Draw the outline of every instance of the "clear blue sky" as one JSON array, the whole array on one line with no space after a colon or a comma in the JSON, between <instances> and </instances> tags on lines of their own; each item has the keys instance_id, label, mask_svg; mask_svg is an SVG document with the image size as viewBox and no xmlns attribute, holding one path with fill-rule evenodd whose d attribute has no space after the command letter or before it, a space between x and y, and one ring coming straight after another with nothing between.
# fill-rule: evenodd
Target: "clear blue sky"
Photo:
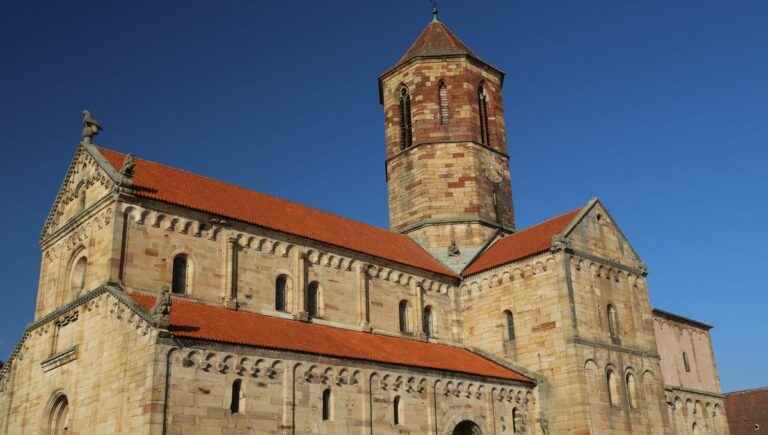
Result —
<instances>
[{"instance_id":1,"label":"clear blue sky","mask_svg":"<svg viewBox=\"0 0 768 435\"><path fill-rule=\"evenodd\" d=\"M99 143L381 226L387 226L382 110L378 103L376 77L400 56L430 19L428 0L391 0L384 2L341 1L107 2L13 2L5 4L0 18L0 127L3 152L0 167L5 207L0 220L6 231L0 253L0 359L5 359L32 317L40 257L37 237L80 136L80 111L88 107L106 126ZM649 266L652 304L715 325L713 335L724 391L768 384L768 346L766 266L768 251L766 224L768 114L768 2L707 0L621 2L604 0L544 2L444 0L441 16L480 56L507 72L504 92L515 203L521 227L583 204L592 196L600 196Z\"/></svg>"}]
</instances>

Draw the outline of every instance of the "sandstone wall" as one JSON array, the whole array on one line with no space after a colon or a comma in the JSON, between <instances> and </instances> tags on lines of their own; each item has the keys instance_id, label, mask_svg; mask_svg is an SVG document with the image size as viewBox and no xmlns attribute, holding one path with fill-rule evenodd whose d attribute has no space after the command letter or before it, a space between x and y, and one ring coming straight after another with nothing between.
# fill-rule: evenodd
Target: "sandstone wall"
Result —
<instances>
[{"instance_id":1,"label":"sandstone wall","mask_svg":"<svg viewBox=\"0 0 768 435\"><path fill-rule=\"evenodd\" d=\"M720 393L720 385L709 330L682 322L678 322L661 316L655 316L653 322L657 341L661 358L662 372L665 384L671 387L680 387L714 393ZM683 356L684 351L688 362L688 371L686 368Z\"/></svg>"},{"instance_id":2,"label":"sandstone wall","mask_svg":"<svg viewBox=\"0 0 768 435\"><path fill-rule=\"evenodd\" d=\"M109 294L103 294L53 318L47 319L22 341L20 351L12 357L10 375L3 380L0 402L9 408L10 414L0 414L0 434L36 434L46 433L53 400L59 394L65 394L69 404L68 433L82 435L115 433L148 434L150 424L150 396L153 385L153 345L156 334L147 324Z\"/></svg>"},{"instance_id":3,"label":"sandstone wall","mask_svg":"<svg viewBox=\"0 0 768 435\"><path fill-rule=\"evenodd\" d=\"M208 349L193 347L174 350L171 359L171 386L167 419L171 434L311 434L450 434L459 422L468 419L478 424L485 433L509 433L530 434L539 433L535 425L538 407L536 392L522 385L437 372L338 360L320 357L224 346ZM233 384L237 379L241 382L240 402L236 412L232 411ZM328 420L323 419L323 393L330 390L330 402ZM395 400L399 400L399 422L395 422Z\"/></svg>"},{"instance_id":4,"label":"sandstone wall","mask_svg":"<svg viewBox=\"0 0 768 435\"><path fill-rule=\"evenodd\" d=\"M451 335L449 285L428 273L390 263L366 256L238 223L224 227L208 223L208 216L160 204L121 204L129 216L125 246L123 283L126 287L154 292L171 289L174 256L185 253L189 260L187 297L210 303L236 303L238 309L280 316L301 316L305 306L305 289L313 281L319 282L318 316L312 321L356 329L369 328L388 334L400 334L398 308L400 301L408 301L409 335L418 335L422 329L422 314L424 306L431 305L434 315L436 336L442 339L456 339ZM285 313L275 312L275 283L279 275L287 275L286 295L287 304ZM232 254L233 249L237 249L236 260Z\"/></svg>"}]
</instances>

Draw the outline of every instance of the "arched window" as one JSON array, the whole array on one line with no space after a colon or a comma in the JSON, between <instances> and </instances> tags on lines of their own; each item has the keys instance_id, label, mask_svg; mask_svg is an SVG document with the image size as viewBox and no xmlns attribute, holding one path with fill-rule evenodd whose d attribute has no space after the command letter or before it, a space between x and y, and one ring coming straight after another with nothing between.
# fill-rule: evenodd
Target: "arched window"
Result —
<instances>
[{"instance_id":1,"label":"arched window","mask_svg":"<svg viewBox=\"0 0 768 435\"><path fill-rule=\"evenodd\" d=\"M332 416L332 398L330 389L325 389L322 394L322 420L327 421L331 420Z\"/></svg>"},{"instance_id":2,"label":"arched window","mask_svg":"<svg viewBox=\"0 0 768 435\"><path fill-rule=\"evenodd\" d=\"M489 145L488 117L487 108L487 95L484 88L484 84L480 84L478 88L478 107L480 130L480 142L485 145Z\"/></svg>"},{"instance_id":3,"label":"arched window","mask_svg":"<svg viewBox=\"0 0 768 435\"><path fill-rule=\"evenodd\" d=\"M399 328L401 333L410 333L409 326L409 317L408 319L409 305L406 300L402 300L399 304L398 310L399 316Z\"/></svg>"},{"instance_id":4,"label":"arched window","mask_svg":"<svg viewBox=\"0 0 768 435\"><path fill-rule=\"evenodd\" d=\"M612 406L620 407L619 398L620 394L619 391L619 387L614 370L610 368L607 371L607 382L609 401Z\"/></svg>"},{"instance_id":5,"label":"arched window","mask_svg":"<svg viewBox=\"0 0 768 435\"><path fill-rule=\"evenodd\" d=\"M70 294L73 299L79 296L79 295L85 288L87 268L87 257L81 256L73 265L70 274Z\"/></svg>"},{"instance_id":6,"label":"arched window","mask_svg":"<svg viewBox=\"0 0 768 435\"><path fill-rule=\"evenodd\" d=\"M428 338L433 336L433 316L432 307L428 305L428 306L424 307L423 312L423 320L422 318L423 326L423 330L424 336Z\"/></svg>"},{"instance_id":7,"label":"arched window","mask_svg":"<svg viewBox=\"0 0 768 435\"><path fill-rule=\"evenodd\" d=\"M396 396L394 399L393 404L393 424L398 425L402 424L401 423L402 401L400 396Z\"/></svg>"},{"instance_id":8,"label":"arched window","mask_svg":"<svg viewBox=\"0 0 768 435\"><path fill-rule=\"evenodd\" d=\"M174 257L172 275L172 293L177 294L187 294L188 257L184 254L179 254Z\"/></svg>"},{"instance_id":9,"label":"arched window","mask_svg":"<svg viewBox=\"0 0 768 435\"><path fill-rule=\"evenodd\" d=\"M230 410L232 414L236 414L240 412L241 393L242 383L241 379L236 379L232 385Z\"/></svg>"},{"instance_id":10,"label":"arched window","mask_svg":"<svg viewBox=\"0 0 768 435\"><path fill-rule=\"evenodd\" d=\"M399 99L400 111L400 121L401 143L401 147L403 150L409 148L412 144L413 138L411 108L411 99L407 88L403 87L400 91Z\"/></svg>"},{"instance_id":11,"label":"arched window","mask_svg":"<svg viewBox=\"0 0 768 435\"><path fill-rule=\"evenodd\" d=\"M512 312L509 310L505 310L504 315L506 330L506 337L509 342L515 340L515 336L514 319Z\"/></svg>"},{"instance_id":12,"label":"arched window","mask_svg":"<svg viewBox=\"0 0 768 435\"><path fill-rule=\"evenodd\" d=\"M607 312L609 333L612 338L618 338L618 325L617 312L615 306L610 303L607 307Z\"/></svg>"},{"instance_id":13,"label":"arched window","mask_svg":"<svg viewBox=\"0 0 768 435\"><path fill-rule=\"evenodd\" d=\"M306 297L306 311L310 318L314 318L318 316L319 310L318 311L319 303L319 284L317 281L313 281L307 286Z\"/></svg>"},{"instance_id":14,"label":"arched window","mask_svg":"<svg viewBox=\"0 0 768 435\"><path fill-rule=\"evenodd\" d=\"M684 369L686 372L690 372L691 370L689 361L687 353L684 350L682 353L682 357L684 368Z\"/></svg>"},{"instance_id":15,"label":"arched window","mask_svg":"<svg viewBox=\"0 0 768 435\"><path fill-rule=\"evenodd\" d=\"M448 94L447 87L444 82L441 81L439 85L438 98L439 96L439 114L440 124L445 125L448 123L449 116L448 99Z\"/></svg>"},{"instance_id":16,"label":"arched window","mask_svg":"<svg viewBox=\"0 0 768 435\"><path fill-rule=\"evenodd\" d=\"M637 408L637 388L635 378L631 372L626 374L626 385L627 397L630 408Z\"/></svg>"},{"instance_id":17,"label":"arched window","mask_svg":"<svg viewBox=\"0 0 768 435\"><path fill-rule=\"evenodd\" d=\"M78 195L78 205L79 211L81 211L85 209L86 203L86 190L85 186L83 186L80 191Z\"/></svg>"},{"instance_id":18,"label":"arched window","mask_svg":"<svg viewBox=\"0 0 768 435\"><path fill-rule=\"evenodd\" d=\"M49 415L48 428L48 435L64 435L69 433L69 420L68 422L69 407L68 400L66 396L62 394L55 399Z\"/></svg>"},{"instance_id":19,"label":"arched window","mask_svg":"<svg viewBox=\"0 0 768 435\"><path fill-rule=\"evenodd\" d=\"M275 310L282 312L286 311L286 293L287 275L279 275L276 280L275 287Z\"/></svg>"}]
</instances>

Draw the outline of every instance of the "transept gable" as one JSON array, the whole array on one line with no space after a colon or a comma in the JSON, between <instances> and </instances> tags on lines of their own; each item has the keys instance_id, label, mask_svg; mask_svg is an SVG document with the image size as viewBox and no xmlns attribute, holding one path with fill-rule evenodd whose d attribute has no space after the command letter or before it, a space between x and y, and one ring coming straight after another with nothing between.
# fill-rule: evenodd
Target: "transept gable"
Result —
<instances>
[{"instance_id":1,"label":"transept gable","mask_svg":"<svg viewBox=\"0 0 768 435\"><path fill-rule=\"evenodd\" d=\"M111 166L101 154L96 147L90 144L81 143L77 147L45 222L41 234L41 241L46 239L52 235L81 213L112 192L117 190L117 186L130 184L130 179L123 176Z\"/></svg>"},{"instance_id":2,"label":"transept gable","mask_svg":"<svg viewBox=\"0 0 768 435\"><path fill-rule=\"evenodd\" d=\"M135 302L118 286L114 284L105 284L97 287L74 300L28 325L4 365L0 369L0 393L6 390L13 369L17 362L23 360L30 350L29 339L51 334L51 328L57 328L84 320L82 314L96 310L102 309L125 326L136 330L137 336L146 337L150 340L154 340L154 336L150 335L155 329L155 321L150 314ZM45 366L46 361L40 363Z\"/></svg>"},{"instance_id":3,"label":"transept gable","mask_svg":"<svg viewBox=\"0 0 768 435\"><path fill-rule=\"evenodd\" d=\"M568 226L553 239L553 243L568 247L576 252L592 255L640 270L645 270L645 266L642 260L635 250L626 236L602 202L598 198L594 198L582 209Z\"/></svg>"}]
</instances>

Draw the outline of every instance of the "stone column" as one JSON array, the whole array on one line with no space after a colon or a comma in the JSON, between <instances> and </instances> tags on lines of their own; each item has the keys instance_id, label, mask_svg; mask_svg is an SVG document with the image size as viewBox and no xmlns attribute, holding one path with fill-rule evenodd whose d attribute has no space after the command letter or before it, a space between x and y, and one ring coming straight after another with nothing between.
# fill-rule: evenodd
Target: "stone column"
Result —
<instances>
[{"instance_id":1,"label":"stone column","mask_svg":"<svg viewBox=\"0 0 768 435\"><path fill-rule=\"evenodd\" d=\"M231 309L237 309L238 285L238 266L237 261L239 246L237 238L233 235L229 235L227 238L226 253L225 257L226 259L225 278L224 305Z\"/></svg>"},{"instance_id":2,"label":"stone column","mask_svg":"<svg viewBox=\"0 0 768 435\"><path fill-rule=\"evenodd\" d=\"M307 252L302 252L297 248L294 258L294 262L293 266L295 271L296 283L294 290L294 310L293 308L294 317L298 319L307 319L308 315L306 311L306 304L305 300L306 292L308 268Z\"/></svg>"},{"instance_id":3,"label":"stone column","mask_svg":"<svg viewBox=\"0 0 768 435\"><path fill-rule=\"evenodd\" d=\"M357 278L359 325L365 330L370 330L370 321L369 302L370 298L369 291L368 264L358 262L355 266Z\"/></svg>"},{"instance_id":4,"label":"stone column","mask_svg":"<svg viewBox=\"0 0 768 435\"><path fill-rule=\"evenodd\" d=\"M414 317L417 323L415 326L416 330L414 331L416 336L425 339L426 337L424 334L424 295L425 291L423 281L415 286L416 298L416 302L415 306L417 313Z\"/></svg>"}]
</instances>

